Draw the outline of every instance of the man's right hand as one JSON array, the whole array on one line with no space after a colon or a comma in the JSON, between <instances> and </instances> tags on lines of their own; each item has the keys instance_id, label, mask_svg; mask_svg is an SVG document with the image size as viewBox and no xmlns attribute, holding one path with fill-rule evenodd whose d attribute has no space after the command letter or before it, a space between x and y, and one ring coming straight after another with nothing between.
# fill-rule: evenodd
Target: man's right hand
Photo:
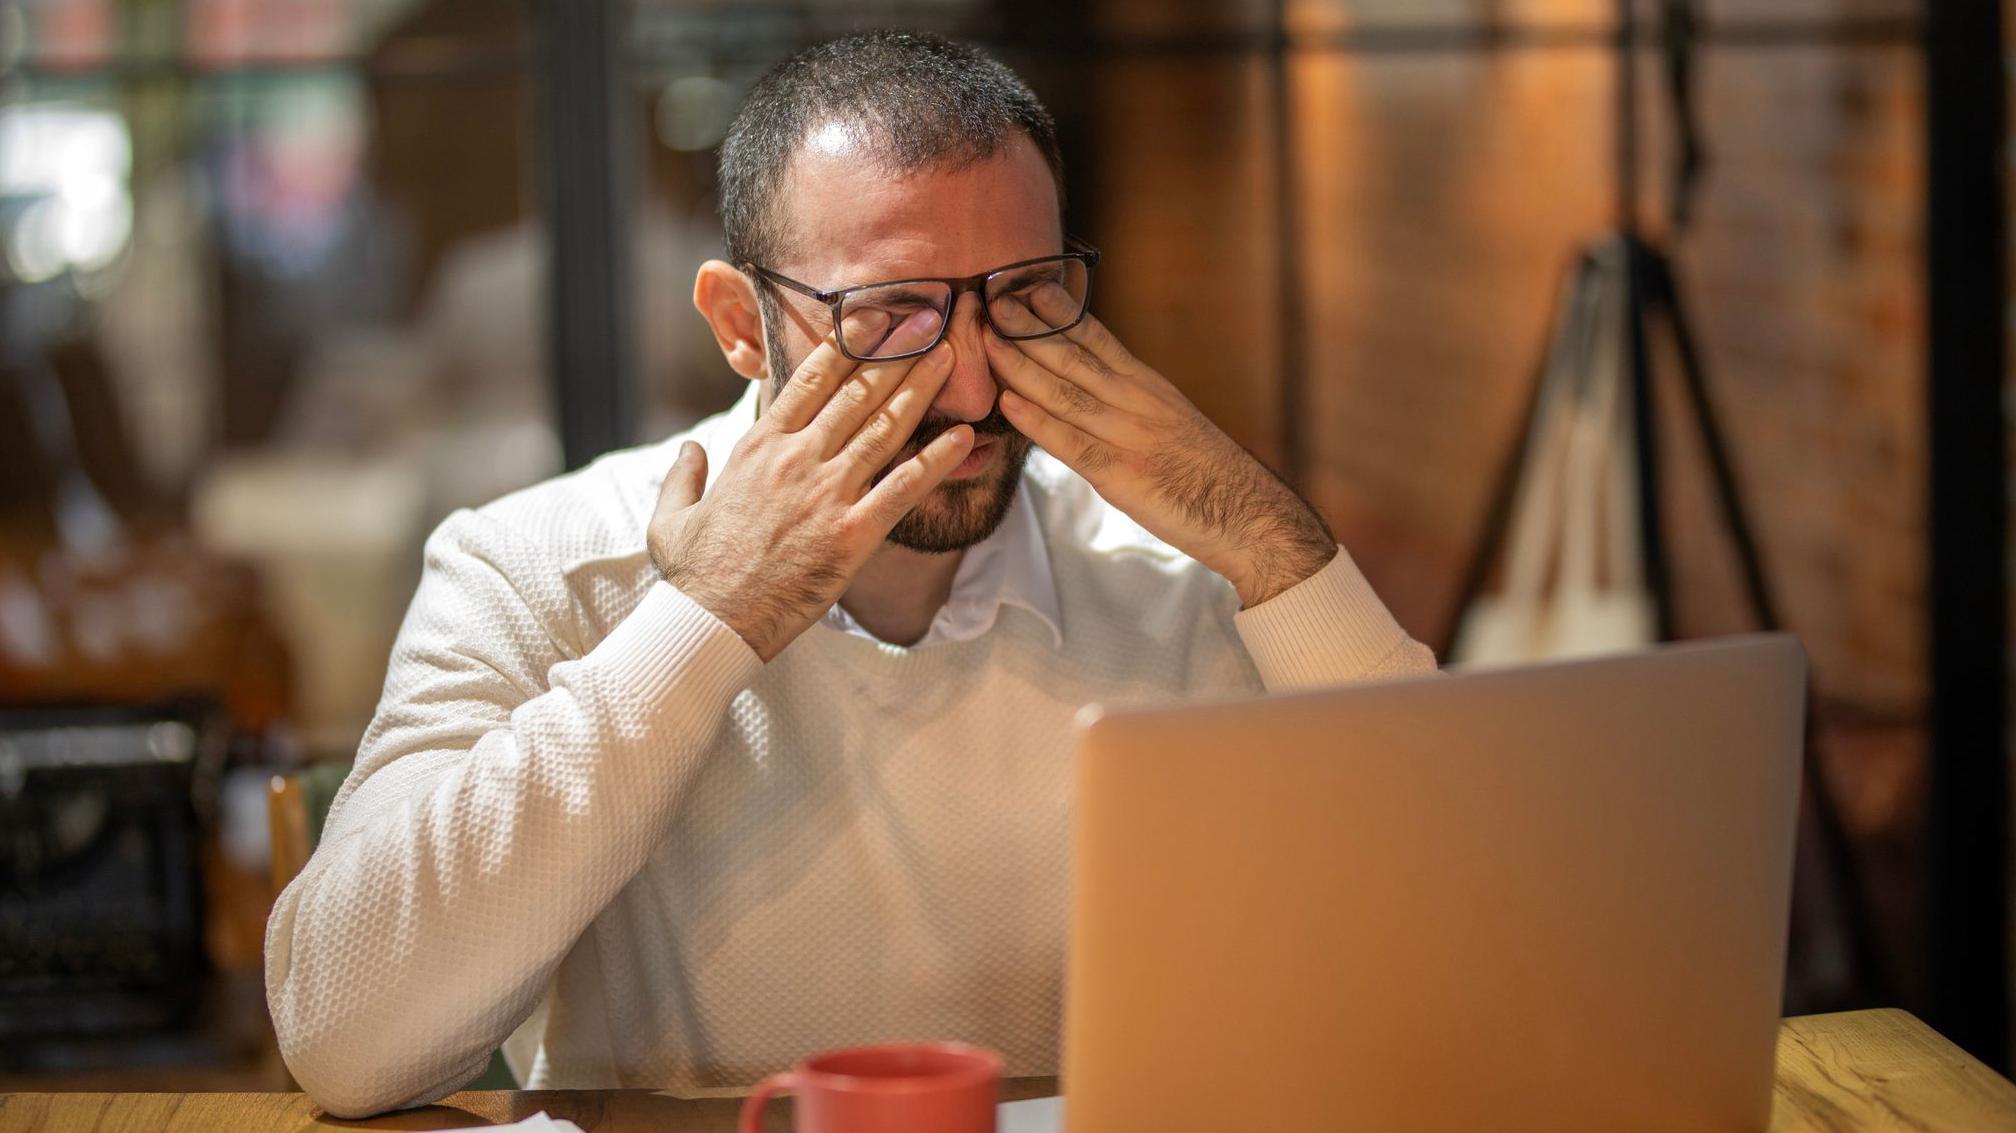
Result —
<instances>
[{"instance_id":1,"label":"man's right hand","mask_svg":"<svg viewBox=\"0 0 2016 1133\"><path fill-rule=\"evenodd\" d=\"M916 359L862 363L846 358L829 334L807 357L768 409L735 447L712 489L706 490L707 457L697 443L685 442L665 480L646 538L653 561L666 579L738 633L768 663L837 601L897 522L918 505L969 454L975 433L964 424L947 430L876 483L875 477L899 454L951 373L952 349L945 341ZM938 331L936 312L924 312L905 319L886 339L891 348L926 341ZM850 342L860 324L849 322Z\"/></svg>"}]
</instances>

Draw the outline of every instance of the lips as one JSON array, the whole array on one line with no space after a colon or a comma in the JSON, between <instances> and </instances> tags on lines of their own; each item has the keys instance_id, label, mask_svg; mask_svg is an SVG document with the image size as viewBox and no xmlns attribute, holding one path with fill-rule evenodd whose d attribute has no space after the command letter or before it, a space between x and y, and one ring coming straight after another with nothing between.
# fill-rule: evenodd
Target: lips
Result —
<instances>
[{"instance_id":1,"label":"lips","mask_svg":"<svg viewBox=\"0 0 2016 1133\"><path fill-rule=\"evenodd\" d=\"M985 468L992 458L993 452L1000 442L998 438L982 436L978 439L972 450L950 474L950 478L957 479L973 476Z\"/></svg>"}]
</instances>

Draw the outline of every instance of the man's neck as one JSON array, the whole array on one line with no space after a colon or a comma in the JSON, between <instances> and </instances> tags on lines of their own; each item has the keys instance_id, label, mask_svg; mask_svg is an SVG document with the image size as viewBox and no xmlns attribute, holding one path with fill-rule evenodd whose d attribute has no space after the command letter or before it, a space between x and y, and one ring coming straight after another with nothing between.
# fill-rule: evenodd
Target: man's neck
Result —
<instances>
[{"instance_id":1,"label":"man's neck","mask_svg":"<svg viewBox=\"0 0 2016 1133\"><path fill-rule=\"evenodd\" d=\"M925 553L886 543L858 572L840 601L842 608L863 628L882 641L903 646L913 645L924 637L948 597L965 552Z\"/></svg>"}]
</instances>

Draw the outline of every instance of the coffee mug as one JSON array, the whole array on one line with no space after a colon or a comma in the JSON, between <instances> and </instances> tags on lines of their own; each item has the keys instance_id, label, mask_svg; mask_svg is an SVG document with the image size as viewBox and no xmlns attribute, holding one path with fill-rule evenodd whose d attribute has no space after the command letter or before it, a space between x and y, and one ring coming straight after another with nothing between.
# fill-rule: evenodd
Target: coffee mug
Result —
<instances>
[{"instance_id":1,"label":"coffee mug","mask_svg":"<svg viewBox=\"0 0 2016 1133\"><path fill-rule=\"evenodd\" d=\"M814 1055L762 1080L745 1101L740 1116L740 1133L760 1133L764 1106L771 1097L785 1092L795 1097L795 1133L995 1133L1003 1061L996 1052L958 1043L901 1043L836 1050Z\"/></svg>"}]
</instances>

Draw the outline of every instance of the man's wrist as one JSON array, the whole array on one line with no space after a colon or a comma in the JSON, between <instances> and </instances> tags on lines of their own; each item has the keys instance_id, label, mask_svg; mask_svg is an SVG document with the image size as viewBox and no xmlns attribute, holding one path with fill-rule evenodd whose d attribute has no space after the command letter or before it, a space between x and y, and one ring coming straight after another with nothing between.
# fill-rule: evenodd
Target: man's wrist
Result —
<instances>
[{"instance_id":1,"label":"man's wrist","mask_svg":"<svg viewBox=\"0 0 2016 1133\"><path fill-rule=\"evenodd\" d=\"M737 634L764 663L772 660L784 645L776 640L781 620L772 603L766 600L741 600L708 583L706 576L690 571L662 572L666 581Z\"/></svg>"},{"instance_id":2,"label":"man's wrist","mask_svg":"<svg viewBox=\"0 0 2016 1133\"><path fill-rule=\"evenodd\" d=\"M1315 530L1298 532L1291 536L1265 541L1246 550L1232 569L1222 572L1232 583L1239 597L1242 609L1251 609L1315 575L1335 558L1339 547L1328 532L1319 528Z\"/></svg>"}]
</instances>

